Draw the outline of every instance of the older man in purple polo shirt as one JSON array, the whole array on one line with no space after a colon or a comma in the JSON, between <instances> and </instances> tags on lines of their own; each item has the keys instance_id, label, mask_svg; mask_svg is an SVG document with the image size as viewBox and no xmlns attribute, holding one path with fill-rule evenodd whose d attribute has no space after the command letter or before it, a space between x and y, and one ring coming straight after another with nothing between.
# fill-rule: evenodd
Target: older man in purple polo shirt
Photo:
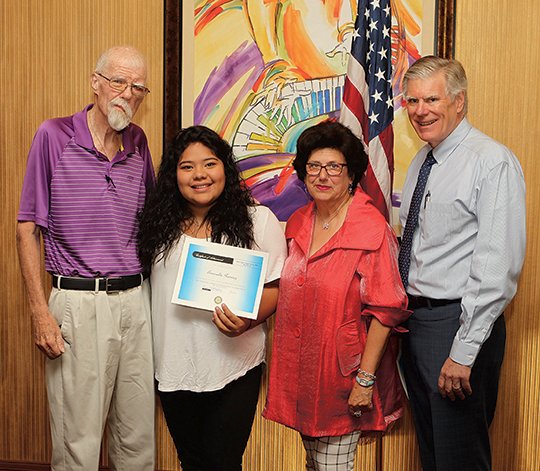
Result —
<instances>
[{"instance_id":1,"label":"older man in purple polo shirt","mask_svg":"<svg viewBox=\"0 0 540 471\"><path fill-rule=\"evenodd\" d=\"M46 377L53 447L52 466L53 471L98 470L103 428L108 421L110 463L115 470L154 470L154 409L153 370L148 288L138 260L136 247L137 215L143 205L146 192L154 181L154 173L145 133L130 120L148 92L146 62L140 53L132 47L112 47L99 58L91 78L95 102L72 116L47 120L39 127L30 149L18 216L17 239L20 262L30 304L35 343L46 356ZM53 289L47 302L41 278L40 261L40 236L44 240L46 270L52 275Z\"/></svg>"}]
</instances>

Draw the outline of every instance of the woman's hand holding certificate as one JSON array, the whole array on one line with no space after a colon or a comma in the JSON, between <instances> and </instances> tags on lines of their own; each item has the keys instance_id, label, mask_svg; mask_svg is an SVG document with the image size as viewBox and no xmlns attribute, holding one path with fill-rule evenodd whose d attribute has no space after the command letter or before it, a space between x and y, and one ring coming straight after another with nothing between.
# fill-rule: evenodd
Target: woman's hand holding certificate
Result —
<instances>
[{"instance_id":1,"label":"woman's hand holding certificate","mask_svg":"<svg viewBox=\"0 0 540 471\"><path fill-rule=\"evenodd\" d=\"M225 335L229 337L235 337L241 335L251 327L252 320L237 316L224 304L215 308L212 320L218 329Z\"/></svg>"}]
</instances>

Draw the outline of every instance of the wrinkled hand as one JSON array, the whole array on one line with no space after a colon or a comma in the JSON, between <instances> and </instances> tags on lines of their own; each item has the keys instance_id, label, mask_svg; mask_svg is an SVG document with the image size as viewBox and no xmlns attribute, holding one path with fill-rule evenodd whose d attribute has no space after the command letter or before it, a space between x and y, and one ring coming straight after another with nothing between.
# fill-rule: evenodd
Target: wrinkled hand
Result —
<instances>
[{"instance_id":1,"label":"wrinkled hand","mask_svg":"<svg viewBox=\"0 0 540 471\"><path fill-rule=\"evenodd\" d=\"M39 349L50 359L54 359L65 353L65 348L64 341L61 334L60 329L56 321L48 310L43 313L32 313L32 323L34 342Z\"/></svg>"},{"instance_id":2,"label":"wrinkled hand","mask_svg":"<svg viewBox=\"0 0 540 471\"><path fill-rule=\"evenodd\" d=\"M373 390L373 386L367 387L360 386L355 380L352 389L348 399L348 404L349 410L352 415L359 412L366 412L370 411L373 407L372 400Z\"/></svg>"},{"instance_id":3,"label":"wrinkled hand","mask_svg":"<svg viewBox=\"0 0 540 471\"><path fill-rule=\"evenodd\" d=\"M450 400L454 401L456 397L462 400L468 395L472 395L472 389L470 383L471 368L457 363L450 358L447 358L441 370L438 382L438 388L441 395L444 398L448 397Z\"/></svg>"},{"instance_id":4,"label":"wrinkled hand","mask_svg":"<svg viewBox=\"0 0 540 471\"><path fill-rule=\"evenodd\" d=\"M216 307L212 319L213 322L220 331L225 335L229 337L236 337L248 330L251 325L251 320L236 316L224 303L220 306Z\"/></svg>"}]
</instances>

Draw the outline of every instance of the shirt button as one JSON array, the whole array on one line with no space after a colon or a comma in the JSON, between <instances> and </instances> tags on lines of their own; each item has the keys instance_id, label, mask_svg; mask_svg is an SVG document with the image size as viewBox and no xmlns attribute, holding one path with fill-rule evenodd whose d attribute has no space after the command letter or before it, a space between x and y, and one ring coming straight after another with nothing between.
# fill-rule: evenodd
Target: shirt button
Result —
<instances>
[{"instance_id":1,"label":"shirt button","mask_svg":"<svg viewBox=\"0 0 540 471\"><path fill-rule=\"evenodd\" d=\"M300 275L296 279L296 283L298 286L302 286L303 285L305 281L304 277Z\"/></svg>"},{"instance_id":2,"label":"shirt button","mask_svg":"<svg viewBox=\"0 0 540 471\"><path fill-rule=\"evenodd\" d=\"M301 333L300 328L298 327L294 329L294 336L297 338L299 338Z\"/></svg>"}]
</instances>

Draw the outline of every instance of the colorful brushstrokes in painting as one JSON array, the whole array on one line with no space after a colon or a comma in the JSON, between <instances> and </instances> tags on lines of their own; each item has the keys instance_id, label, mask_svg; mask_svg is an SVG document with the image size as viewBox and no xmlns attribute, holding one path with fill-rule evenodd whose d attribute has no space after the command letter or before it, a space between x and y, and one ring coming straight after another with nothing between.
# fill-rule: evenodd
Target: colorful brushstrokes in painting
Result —
<instances>
[{"instance_id":1,"label":"colorful brushstrokes in painting","mask_svg":"<svg viewBox=\"0 0 540 471\"><path fill-rule=\"evenodd\" d=\"M208 0L195 2L195 68L194 124L206 124L218 132L231 143L239 166L256 199L270 207L281 220L286 220L294 210L309 200L302 183L297 180L291 165L298 136L306 128L326 119L337 119L341 108L344 83L357 5L355 0ZM393 81L396 114L401 106L399 86L404 70L420 56L418 38L421 28L422 0L391 0L394 16L392 26L392 61L394 69Z\"/></svg>"}]
</instances>

